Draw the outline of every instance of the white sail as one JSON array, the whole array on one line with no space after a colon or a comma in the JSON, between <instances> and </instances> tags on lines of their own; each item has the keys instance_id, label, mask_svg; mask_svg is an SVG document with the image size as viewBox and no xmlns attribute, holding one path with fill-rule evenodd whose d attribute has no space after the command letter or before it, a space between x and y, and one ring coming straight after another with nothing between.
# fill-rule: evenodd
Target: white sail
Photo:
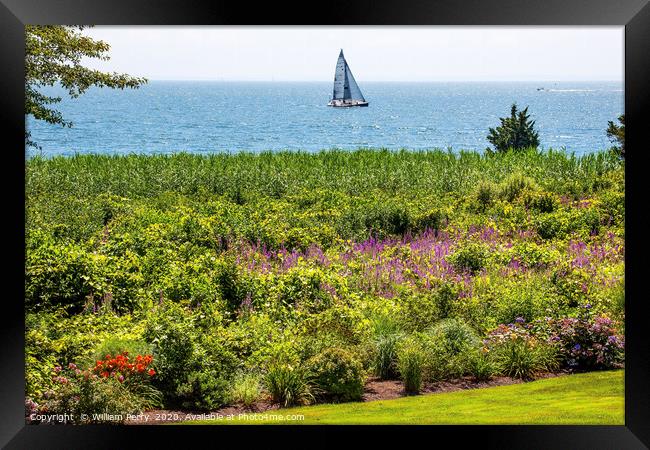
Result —
<instances>
[{"instance_id":1,"label":"white sail","mask_svg":"<svg viewBox=\"0 0 650 450\"><path fill-rule=\"evenodd\" d=\"M338 58L336 66L335 73L333 92L333 99L345 99L346 90L345 88L347 84L346 81L346 62L344 58L342 49ZM349 95L349 86L347 92Z\"/></svg>"},{"instance_id":2,"label":"white sail","mask_svg":"<svg viewBox=\"0 0 650 450\"><path fill-rule=\"evenodd\" d=\"M355 80L353 75L349 67L346 62L346 77L348 81L349 87L349 91L350 99L356 100L365 101L365 99L362 94L358 85Z\"/></svg>"},{"instance_id":3,"label":"white sail","mask_svg":"<svg viewBox=\"0 0 650 450\"><path fill-rule=\"evenodd\" d=\"M342 49L341 51L336 64L333 92L333 99L338 100L356 100L365 101L365 100L344 56Z\"/></svg>"}]
</instances>

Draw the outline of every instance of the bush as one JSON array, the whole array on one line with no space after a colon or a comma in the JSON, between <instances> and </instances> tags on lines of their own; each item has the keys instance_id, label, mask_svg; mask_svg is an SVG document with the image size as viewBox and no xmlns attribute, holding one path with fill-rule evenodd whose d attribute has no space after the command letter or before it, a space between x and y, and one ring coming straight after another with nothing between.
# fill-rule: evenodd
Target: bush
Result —
<instances>
[{"instance_id":1,"label":"bush","mask_svg":"<svg viewBox=\"0 0 650 450\"><path fill-rule=\"evenodd\" d=\"M468 272L471 274L475 274L484 268L485 268L488 260L488 249L480 243L467 243L459 248L452 254L447 257L447 261L453 266L456 271L461 272Z\"/></svg>"},{"instance_id":2,"label":"bush","mask_svg":"<svg viewBox=\"0 0 650 450\"><path fill-rule=\"evenodd\" d=\"M409 338L400 343L397 354L397 363L401 379L403 381L405 391L411 393L416 393L420 392L422 385L422 381L426 355L421 346L421 342L413 338Z\"/></svg>"},{"instance_id":3,"label":"bush","mask_svg":"<svg viewBox=\"0 0 650 450\"><path fill-rule=\"evenodd\" d=\"M412 228L411 218L408 211L403 204L395 200L389 199L383 199L359 205L354 208L345 211L338 222L339 233L342 237L356 239L363 239L371 235L382 238L391 235L400 235ZM433 222L432 225L436 225L435 221L437 216L431 216Z\"/></svg>"},{"instance_id":4,"label":"bush","mask_svg":"<svg viewBox=\"0 0 650 450\"><path fill-rule=\"evenodd\" d=\"M558 208L559 204L558 200L554 194L547 192L527 192L524 197L523 201L525 206L532 209L542 213L547 213L552 212Z\"/></svg>"},{"instance_id":5,"label":"bush","mask_svg":"<svg viewBox=\"0 0 650 450\"><path fill-rule=\"evenodd\" d=\"M440 319L442 315L438 303L438 297L434 291L430 291L421 294L417 293L410 294L401 299L399 305L399 321L405 331L413 332L414 331L421 331L430 326Z\"/></svg>"},{"instance_id":6,"label":"bush","mask_svg":"<svg viewBox=\"0 0 650 450\"><path fill-rule=\"evenodd\" d=\"M498 195L498 187L494 182L482 180L478 185L474 194L479 206L479 210L484 211L492 205L495 201Z\"/></svg>"},{"instance_id":7,"label":"bush","mask_svg":"<svg viewBox=\"0 0 650 450\"><path fill-rule=\"evenodd\" d=\"M617 322L604 315L594 315L589 305L582 310L578 318L566 318L548 321L546 326L550 326L550 341L557 345L563 362L568 368L576 370L586 370L616 368L623 366L624 357L625 337L617 331Z\"/></svg>"},{"instance_id":8,"label":"bush","mask_svg":"<svg viewBox=\"0 0 650 450\"><path fill-rule=\"evenodd\" d=\"M273 401L281 404L285 407L298 404L310 404L314 399L314 395L308 379L308 373L303 369L287 364L279 364L271 365L264 377L264 383L266 388L269 392Z\"/></svg>"},{"instance_id":9,"label":"bush","mask_svg":"<svg viewBox=\"0 0 650 450\"><path fill-rule=\"evenodd\" d=\"M144 335L145 340L152 345L157 371L156 384L165 395L168 403L202 409L214 409L226 403L229 395L229 383L237 365L236 356L214 337L218 329L202 330L198 327L201 323L202 311L198 310L195 315L172 303L168 303L163 305L148 318Z\"/></svg>"},{"instance_id":10,"label":"bush","mask_svg":"<svg viewBox=\"0 0 650 450\"><path fill-rule=\"evenodd\" d=\"M534 190L536 186L535 181L519 173L513 173L504 179L501 183L500 196L509 202L512 202L520 196L524 192Z\"/></svg>"},{"instance_id":11,"label":"bush","mask_svg":"<svg viewBox=\"0 0 650 450\"><path fill-rule=\"evenodd\" d=\"M139 326L130 315L117 316L111 313L85 314L70 315L60 310L53 312L26 313L25 357L26 394L39 404L42 400L44 392L54 387L51 377L52 367L57 366L67 367L71 363L76 363L83 367L92 366L97 358L92 358L96 345L112 336L124 336L135 339L140 333ZM99 355L102 359L106 352Z\"/></svg>"},{"instance_id":12,"label":"bush","mask_svg":"<svg viewBox=\"0 0 650 450\"><path fill-rule=\"evenodd\" d=\"M104 268L106 263L104 255L95 255L79 245L55 242L52 238L47 238L36 247L27 251L25 265L25 301L27 307L66 307L72 312L79 312L83 309L89 295L96 294L99 298L105 289Z\"/></svg>"},{"instance_id":13,"label":"bush","mask_svg":"<svg viewBox=\"0 0 650 450\"><path fill-rule=\"evenodd\" d=\"M513 245L510 251L512 259L516 260L521 265L530 269L542 269L548 267L551 263L559 258L559 253L551 251L533 242L524 242Z\"/></svg>"},{"instance_id":14,"label":"bush","mask_svg":"<svg viewBox=\"0 0 650 450\"><path fill-rule=\"evenodd\" d=\"M336 402L343 402L360 400L363 394L364 384L362 364L353 354L346 350L334 347L325 350L308 361L308 369L311 375L311 379L318 393L318 396Z\"/></svg>"},{"instance_id":15,"label":"bush","mask_svg":"<svg viewBox=\"0 0 650 450\"><path fill-rule=\"evenodd\" d=\"M205 367L200 370L193 371L188 373L183 377L183 381L176 386L175 395L175 399L182 407L210 411L218 408L228 403L230 396L230 379L226 378L226 375L207 367Z\"/></svg>"},{"instance_id":16,"label":"bush","mask_svg":"<svg viewBox=\"0 0 650 450\"><path fill-rule=\"evenodd\" d=\"M468 352L475 351L481 342L472 328L460 319L446 319L440 321L422 334L422 340L426 355L425 366L425 378L430 381L435 381L455 378L463 375L467 370L466 364Z\"/></svg>"},{"instance_id":17,"label":"bush","mask_svg":"<svg viewBox=\"0 0 650 450\"><path fill-rule=\"evenodd\" d=\"M418 215L414 218L414 222L416 230L420 231L431 230L438 230L441 228L446 217L444 213L437 209L426 211Z\"/></svg>"}]
</instances>

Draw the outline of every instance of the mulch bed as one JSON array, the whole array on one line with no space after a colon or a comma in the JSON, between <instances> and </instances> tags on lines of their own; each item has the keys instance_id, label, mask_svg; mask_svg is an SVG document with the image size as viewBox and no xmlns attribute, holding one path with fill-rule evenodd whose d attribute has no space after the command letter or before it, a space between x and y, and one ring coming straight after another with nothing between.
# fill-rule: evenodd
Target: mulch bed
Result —
<instances>
[{"instance_id":1,"label":"mulch bed","mask_svg":"<svg viewBox=\"0 0 650 450\"><path fill-rule=\"evenodd\" d=\"M186 410L156 410L146 411L134 420L126 420L125 425L159 424L179 422L221 416L258 413L279 409L281 406L268 400L262 400L249 407L241 405L231 405L209 413L204 413ZM465 390L524 383L526 381L509 377L496 377L488 381L477 382L471 376L458 379L425 384L421 393L424 394L450 392ZM402 381L392 380L381 380L374 378L370 378L365 385L362 402L394 399L414 395L404 392ZM548 373L538 374L535 379L553 378L567 374L561 371L560 373Z\"/></svg>"}]
</instances>

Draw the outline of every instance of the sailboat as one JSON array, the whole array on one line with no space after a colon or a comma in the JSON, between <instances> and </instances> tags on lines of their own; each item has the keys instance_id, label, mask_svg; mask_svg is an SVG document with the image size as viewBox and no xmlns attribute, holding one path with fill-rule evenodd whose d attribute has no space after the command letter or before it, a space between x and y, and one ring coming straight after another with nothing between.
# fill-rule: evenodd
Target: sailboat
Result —
<instances>
[{"instance_id":1,"label":"sailboat","mask_svg":"<svg viewBox=\"0 0 650 450\"><path fill-rule=\"evenodd\" d=\"M336 65L332 99L327 106L339 107L368 106L369 102L365 100L357 84L341 49Z\"/></svg>"}]
</instances>

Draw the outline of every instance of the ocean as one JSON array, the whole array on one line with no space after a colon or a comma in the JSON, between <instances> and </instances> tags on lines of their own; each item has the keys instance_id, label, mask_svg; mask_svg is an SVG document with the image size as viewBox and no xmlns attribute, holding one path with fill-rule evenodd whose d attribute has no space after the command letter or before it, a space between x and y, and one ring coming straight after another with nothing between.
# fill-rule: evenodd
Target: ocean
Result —
<instances>
[{"instance_id":1,"label":"ocean","mask_svg":"<svg viewBox=\"0 0 650 450\"><path fill-rule=\"evenodd\" d=\"M63 97L62 103L54 105L74 126L67 128L27 118L26 126L42 150L28 149L28 155L39 154L50 156L81 153L124 154L133 153L158 154L185 151L195 153L295 150L314 151L333 148L352 149L363 147L398 149L442 149L482 151L490 145L486 138L489 128L499 126L499 117L509 116L512 102L522 108L527 106L539 132L542 149L565 149L578 155L605 149L612 145L605 133L608 120L614 121L624 110L624 95L622 82L479 82L383 83L358 81L364 96L370 103L368 108L334 108L326 106L332 91L332 82L233 82L211 81L152 81L137 90L119 90L92 88L77 99L69 99L62 88L54 87L41 89L44 94Z\"/></svg>"}]
</instances>

